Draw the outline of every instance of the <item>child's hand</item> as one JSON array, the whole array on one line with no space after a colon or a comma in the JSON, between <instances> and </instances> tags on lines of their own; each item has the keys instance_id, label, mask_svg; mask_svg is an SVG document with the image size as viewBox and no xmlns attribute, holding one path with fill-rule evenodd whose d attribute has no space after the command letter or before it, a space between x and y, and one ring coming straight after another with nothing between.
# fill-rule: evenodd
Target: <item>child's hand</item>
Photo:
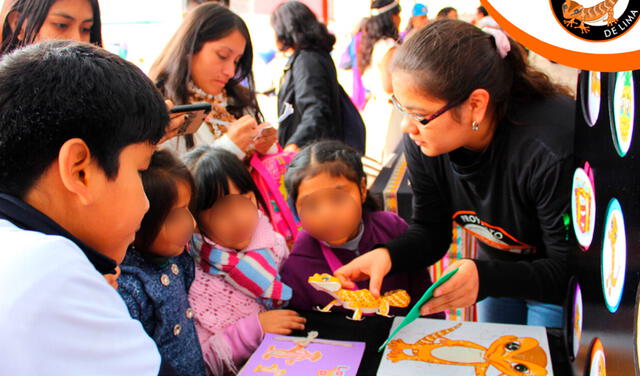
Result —
<instances>
[{"instance_id":1,"label":"child's hand","mask_svg":"<svg viewBox=\"0 0 640 376\"><path fill-rule=\"evenodd\" d=\"M336 270L334 274L340 281L343 287L348 288L357 288L356 282L369 279L369 289L375 298L380 297L380 291L384 277L388 274L392 266L389 250L385 248L378 248L353 259L352 261Z\"/></svg>"},{"instance_id":2,"label":"child's hand","mask_svg":"<svg viewBox=\"0 0 640 376\"><path fill-rule=\"evenodd\" d=\"M118 284L117 280L120 275L121 271L119 267L118 266L115 268L116 274L105 274L103 275L106 280L113 288L117 290L118 288Z\"/></svg>"},{"instance_id":3,"label":"child's hand","mask_svg":"<svg viewBox=\"0 0 640 376\"><path fill-rule=\"evenodd\" d=\"M258 318L261 326L264 332L283 335L287 335L291 334L293 330L304 330L306 319L298 315L297 312L290 310L272 310L258 314Z\"/></svg>"}]
</instances>

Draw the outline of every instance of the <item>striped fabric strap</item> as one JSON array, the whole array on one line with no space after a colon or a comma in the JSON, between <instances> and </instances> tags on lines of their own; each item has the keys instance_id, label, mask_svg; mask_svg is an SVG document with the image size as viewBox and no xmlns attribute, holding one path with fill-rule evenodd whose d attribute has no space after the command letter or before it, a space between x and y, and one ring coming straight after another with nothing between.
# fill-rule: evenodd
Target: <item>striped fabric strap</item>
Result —
<instances>
[{"instance_id":1,"label":"striped fabric strap","mask_svg":"<svg viewBox=\"0 0 640 376\"><path fill-rule=\"evenodd\" d=\"M267 249L261 249L243 252L233 252L215 248L206 242L202 244L201 255L201 265L204 271L210 274L223 276L225 280L245 294L255 298L269 308L280 307L292 298L292 291L290 287L280 281L276 263L272 252Z\"/></svg>"}]
</instances>

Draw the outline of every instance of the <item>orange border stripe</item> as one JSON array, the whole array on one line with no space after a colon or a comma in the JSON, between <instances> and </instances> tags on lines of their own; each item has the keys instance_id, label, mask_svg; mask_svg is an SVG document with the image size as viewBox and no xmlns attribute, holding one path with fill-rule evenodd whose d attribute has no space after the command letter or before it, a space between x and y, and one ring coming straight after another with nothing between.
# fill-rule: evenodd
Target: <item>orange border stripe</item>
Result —
<instances>
[{"instance_id":1,"label":"orange border stripe","mask_svg":"<svg viewBox=\"0 0 640 376\"><path fill-rule=\"evenodd\" d=\"M640 69L640 50L633 51L625 53L609 54L596 54L573 51L549 44L538 39L520 29L510 22L503 16L486 0L480 0L481 4L486 8L499 25L517 41L533 51L549 59L558 63L580 69L593 71L606 72L611 72L626 71Z\"/></svg>"}]
</instances>

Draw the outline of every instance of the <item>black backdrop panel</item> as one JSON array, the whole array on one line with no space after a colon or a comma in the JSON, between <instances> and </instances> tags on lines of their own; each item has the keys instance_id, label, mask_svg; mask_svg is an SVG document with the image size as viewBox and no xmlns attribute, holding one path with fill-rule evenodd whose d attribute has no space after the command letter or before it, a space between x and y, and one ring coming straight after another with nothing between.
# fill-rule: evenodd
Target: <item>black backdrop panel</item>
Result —
<instances>
[{"instance_id":1,"label":"black backdrop panel","mask_svg":"<svg viewBox=\"0 0 640 376\"><path fill-rule=\"evenodd\" d=\"M593 127L589 126L585 115L589 72L581 72L579 84L575 139L575 154L579 167L589 162L593 171L595 187L596 205L595 231L591 245L587 251L577 249L569 255L571 272L581 287L583 302L583 328L579 351L573 365L574 375L585 375L589 369L591 346L595 338L600 338L606 355L607 375L635 375L636 354L634 334L636 326L635 310L640 268L640 132L639 126L640 105L635 110L634 128L630 149L623 158L616 151L612 135L612 103L616 73L601 73L601 99L599 116ZM617 198L624 214L627 249L625 282L620 305L615 313L611 313L605 303L602 285L602 253L607 205L612 198ZM639 103L640 93L640 71L634 71L634 77L635 105Z\"/></svg>"}]
</instances>

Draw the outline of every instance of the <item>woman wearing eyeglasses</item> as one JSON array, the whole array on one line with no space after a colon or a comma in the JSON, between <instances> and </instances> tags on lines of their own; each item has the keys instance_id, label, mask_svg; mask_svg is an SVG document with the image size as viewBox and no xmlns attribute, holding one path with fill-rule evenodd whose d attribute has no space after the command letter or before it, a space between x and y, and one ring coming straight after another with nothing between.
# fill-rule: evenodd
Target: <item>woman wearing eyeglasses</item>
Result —
<instances>
[{"instance_id":1,"label":"woman wearing eyeglasses","mask_svg":"<svg viewBox=\"0 0 640 376\"><path fill-rule=\"evenodd\" d=\"M404 145L414 196L413 223L405 234L354 260L335 272L348 288L352 282L370 278L370 290L376 294L385 275L391 271L407 271L433 264L446 254L452 239L452 219L478 240L478 258L461 260L450 266L447 272L459 267L458 272L435 292L435 297L420 308L423 315L471 305L478 301L479 320L485 321L562 327L562 307L568 279L567 253L574 246L563 221L569 210L571 179L574 167L573 154L574 100L566 95L566 90L551 83L547 76L529 67L522 47L498 30L486 32L462 21L442 20L431 24L417 33L398 49L392 65L393 103L405 116L403 123Z\"/></svg>"}]
</instances>

